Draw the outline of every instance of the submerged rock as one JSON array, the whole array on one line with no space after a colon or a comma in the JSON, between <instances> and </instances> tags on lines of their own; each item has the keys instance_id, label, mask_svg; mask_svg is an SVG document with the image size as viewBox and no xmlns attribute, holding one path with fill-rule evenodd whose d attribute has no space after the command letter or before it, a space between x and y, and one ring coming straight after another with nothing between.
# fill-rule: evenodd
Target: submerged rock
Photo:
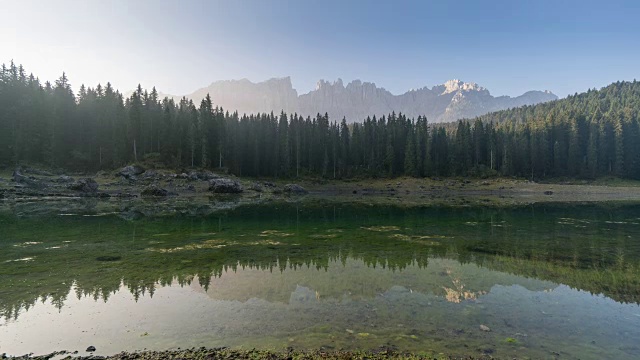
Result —
<instances>
[{"instance_id":1,"label":"submerged rock","mask_svg":"<svg viewBox=\"0 0 640 360\"><path fill-rule=\"evenodd\" d=\"M85 193L94 193L98 191L99 186L97 182L91 178L82 178L75 182L75 183L68 185L68 189Z\"/></svg>"},{"instance_id":2,"label":"submerged rock","mask_svg":"<svg viewBox=\"0 0 640 360\"><path fill-rule=\"evenodd\" d=\"M297 184L288 184L284 186L284 192L292 194L307 194L308 192L306 189L301 186Z\"/></svg>"},{"instance_id":3,"label":"submerged rock","mask_svg":"<svg viewBox=\"0 0 640 360\"><path fill-rule=\"evenodd\" d=\"M216 193L242 193L244 189L240 183L236 180L225 178L218 179L214 179L209 182L209 191Z\"/></svg>"},{"instance_id":4,"label":"submerged rock","mask_svg":"<svg viewBox=\"0 0 640 360\"><path fill-rule=\"evenodd\" d=\"M148 186L142 190L141 195L147 197L165 197L169 195L169 192L165 189L159 187L155 185L151 185L149 186Z\"/></svg>"},{"instance_id":5,"label":"submerged rock","mask_svg":"<svg viewBox=\"0 0 640 360\"><path fill-rule=\"evenodd\" d=\"M479 329L486 332L490 332L492 330L489 327L483 324L481 324L479 328L481 328Z\"/></svg>"},{"instance_id":6,"label":"submerged rock","mask_svg":"<svg viewBox=\"0 0 640 360\"><path fill-rule=\"evenodd\" d=\"M117 176L121 176L128 179L134 179L139 175L144 173L145 169L142 167L138 165L129 165L124 167L115 175Z\"/></svg>"}]
</instances>

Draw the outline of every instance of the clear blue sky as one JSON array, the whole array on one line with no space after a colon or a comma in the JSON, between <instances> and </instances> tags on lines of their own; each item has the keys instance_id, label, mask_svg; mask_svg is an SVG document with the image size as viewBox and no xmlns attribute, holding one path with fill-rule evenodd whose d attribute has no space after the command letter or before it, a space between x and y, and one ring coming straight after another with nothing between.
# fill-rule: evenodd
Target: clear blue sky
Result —
<instances>
[{"instance_id":1,"label":"clear blue sky","mask_svg":"<svg viewBox=\"0 0 640 360\"><path fill-rule=\"evenodd\" d=\"M396 94L412 88L436 85L453 78L476 82L488 88L495 95L518 95L528 90L550 90L560 96L606 85L614 81L640 79L640 1L581 1L455 0L451 1L261 0L197 1L89 0L85 1L59 0L0 0L4 15L0 25L0 62L17 61L45 80L53 80L66 70L76 90L81 83L93 85L110 81L123 92L132 89L140 82L145 87L157 86L160 91L179 95L189 93L216 80L247 78L258 82L273 77L291 76L298 93L311 91L319 79L334 80L339 77L346 82L356 79L372 81Z\"/></svg>"}]
</instances>

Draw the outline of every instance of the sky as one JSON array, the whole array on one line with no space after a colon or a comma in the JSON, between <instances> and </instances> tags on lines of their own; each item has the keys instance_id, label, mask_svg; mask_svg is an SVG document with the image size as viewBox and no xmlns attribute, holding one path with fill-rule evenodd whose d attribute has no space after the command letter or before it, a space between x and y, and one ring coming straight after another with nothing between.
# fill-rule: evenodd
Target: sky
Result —
<instances>
[{"instance_id":1,"label":"sky","mask_svg":"<svg viewBox=\"0 0 640 360\"><path fill-rule=\"evenodd\" d=\"M614 81L640 79L640 1L504 0L405 1L401 0L154 0L0 0L0 7L4 14L0 23L0 63L16 62L41 79L53 81L66 71L74 90L83 83L89 86L109 82L125 93L140 84L146 88L156 87L160 92L178 95L188 94L215 81L246 78L255 82L275 77L291 76L294 88L301 94L313 90L319 78L331 81L341 77L345 83L355 79L373 82L397 95L415 87L439 85L452 78L478 83L497 95L516 96L530 90L549 90L560 96L602 87Z\"/></svg>"}]
</instances>

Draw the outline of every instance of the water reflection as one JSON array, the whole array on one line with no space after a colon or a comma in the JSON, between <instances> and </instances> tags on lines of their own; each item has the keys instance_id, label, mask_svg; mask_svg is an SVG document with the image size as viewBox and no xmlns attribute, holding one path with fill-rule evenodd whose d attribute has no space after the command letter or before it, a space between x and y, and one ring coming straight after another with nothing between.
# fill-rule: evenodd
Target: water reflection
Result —
<instances>
[{"instance_id":1,"label":"water reflection","mask_svg":"<svg viewBox=\"0 0 640 360\"><path fill-rule=\"evenodd\" d=\"M93 217L69 216L20 218L0 214L3 236L0 246L0 307L4 319L0 321L0 342L9 353L81 348L94 343L104 354L129 349L199 346L233 346L368 349L387 344L414 351L429 350L464 355L518 356L549 357L554 353L584 358L632 358L640 356L635 340L640 337L639 245L637 241L639 208L630 205L616 208L544 206L504 210L424 208L410 209L342 206L338 207L281 205L243 208L207 218L188 217L156 218L126 221L115 216ZM490 333L478 329L480 324L490 327Z\"/></svg>"}]
</instances>

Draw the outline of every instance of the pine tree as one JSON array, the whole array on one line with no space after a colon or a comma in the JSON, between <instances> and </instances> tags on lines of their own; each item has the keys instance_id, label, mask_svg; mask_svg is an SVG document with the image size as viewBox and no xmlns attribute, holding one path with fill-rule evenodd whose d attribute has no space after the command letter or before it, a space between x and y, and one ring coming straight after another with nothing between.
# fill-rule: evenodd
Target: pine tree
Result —
<instances>
[{"instance_id":1,"label":"pine tree","mask_svg":"<svg viewBox=\"0 0 640 360\"><path fill-rule=\"evenodd\" d=\"M340 136L340 145L339 158L341 159L340 164L340 171L342 176L345 176L347 174L347 170L350 164L351 157L350 150L351 143L350 138L350 133L349 129L347 125L346 118L343 117L341 122L339 134Z\"/></svg>"},{"instance_id":2,"label":"pine tree","mask_svg":"<svg viewBox=\"0 0 640 360\"><path fill-rule=\"evenodd\" d=\"M417 164L415 138L411 132L407 137L407 143L405 147L404 171L405 175L410 176L416 177L418 175L417 170Z\"/></svg>"},{"instance_id":3,"label":"pine tree","mask_svg":"<svg viewBox=\"0 0 640 360\"><path fill-rule=\"evenodd\" d=\"M287 116L284 112L282 112L279 119L278 130L278 169L279 167L278 173L280 176L287 177L289 174L290 162L289 139L289 124Z\"/></svg>"},{"instance_id":4,"label":"pine tree","mask_svg":"<svg viewBox=\"0 0 640 360\"><path fill-rule=\"evenodd\" d=\"M138 145L140 141L142 121L142 89L139 84L137 90L131 95L128 106L129 124L129 137L131 140L133 153L133 158L137 163L138 159Z\"/></svg>"},{"instance_id":5,"label":"pine tree","mask_svg":"<svg viewBox=\"0 0 640 360\"><path fill-rule=\"evenodd\" d=\"M391 142L389 142L386 148L386 152L384 160L384 164L387 170L387 172L388 176L392 177L394 174L395 152L393 146Z\"/></svg>"},{"instance_id":6,"label":"pine tree","mask_svg":"<svg viewBox=\"0 0 640 360\"><path fill-rule=\"evenodd\" d=\"M209 154L211 147L209 140L214 130L215 125L214 121L213 104L208 93L205 98L201 101L199 111L199 125L200 131L199 133L200 137L199 141L201 146L201 166L205 167L210 165L209 162Z\"/></svg>"}]
</instances>

